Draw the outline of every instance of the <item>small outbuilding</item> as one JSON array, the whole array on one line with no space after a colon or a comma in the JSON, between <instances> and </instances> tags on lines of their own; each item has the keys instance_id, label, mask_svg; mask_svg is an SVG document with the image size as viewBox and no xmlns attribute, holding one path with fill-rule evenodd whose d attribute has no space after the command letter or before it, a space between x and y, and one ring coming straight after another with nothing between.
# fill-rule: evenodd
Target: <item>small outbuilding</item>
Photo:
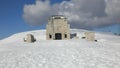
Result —
<instances>
[{"instance_id":1,"label":"small outbuilding","mask_svg":"<svg viewBox=\"0 0 120 68\"><path fill-rule=\"evenodd\" d=\"M24 37L24 42L26 42L31 43L36 41L36 40L32 34L27 34L25 38Z\"/></svg>"},{"instance_id":2,"label":"small outbuilding","mask_svg":"<svg viewBox=\"0 0 120 68\"><path fill-rule=\"evenodd\" d=\"M95 36L94 32L86 32L84 33L85 35L86 40L91 41L95 41Z\"/></svg>"}]
</instances>

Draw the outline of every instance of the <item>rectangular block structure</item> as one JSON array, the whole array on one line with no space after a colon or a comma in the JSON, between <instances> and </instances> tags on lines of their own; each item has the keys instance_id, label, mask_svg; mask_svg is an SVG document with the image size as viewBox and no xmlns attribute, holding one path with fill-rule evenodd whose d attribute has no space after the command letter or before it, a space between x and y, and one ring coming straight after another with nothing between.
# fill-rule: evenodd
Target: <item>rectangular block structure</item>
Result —
<instances>
[{"instance_id":1,"label":"rectangular block structure","mask_svg":"<svg viewBox=\"0 0 120 68\"><path fill-rule=\"evenodd\" d=\"M70 25L65 17L61 15L54 15L56 16L52 16L48 21L48 24L46 26L46 39L49 40L59 40L70 39Z\"/></svg>"},{"instance_id":2,"label":"rectangular block structure","mask_svg":"<svg viewBox=\"0 0 120 68\"><path fill-rule=\"evenodd\" d=\"M86 32L84 33L85 35L86 40L91 41L95 41L95 36L94 32Z\"/></svg>"},{"instance_id":3,"label":"rectangular block structure","mask_svg":"<svg viewBox=\"0 0 120 68\"><path fill-rule=\"evenodd\" d=\"M25 38L24 37L24 42L26 42L31 43L36 41L33 35L31 34L27 34Z\"/></svg>"}]
</instances>

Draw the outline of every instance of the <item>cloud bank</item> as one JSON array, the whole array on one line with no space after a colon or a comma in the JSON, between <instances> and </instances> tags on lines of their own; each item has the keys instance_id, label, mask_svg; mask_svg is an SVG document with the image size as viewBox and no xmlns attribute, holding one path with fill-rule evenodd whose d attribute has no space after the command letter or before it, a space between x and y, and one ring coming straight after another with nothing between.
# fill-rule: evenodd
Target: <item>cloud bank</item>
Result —
<instances>
[{"instance_id":1,"label":"cloud bank","mask_svg":"<svg viewBox=\"0 0 120 68\"><path fill-rule=\"evenodd\" d=\"M49 5L49 1L43 1L45 2L40 1L36 1L36 3L34 4L25 5L23 10L24 10L23 18L29 23L35 25L40 24L44 24L52 14L53 12L52 13L52 8L50 4Z\"/></svg>"},{"instance_id":2,"label":"cloud bank","mask_svg":"<svg viewBox=\"0 0 120 68\"><path fill-rule=\"evenodd\" d=\"M71 27L76 28L81 28L90 29L98 27L106 26L107 25L116 24L117 22L120 18L120 7L119 9L120 4L120 0L76 0L64 1L60 3L52 4L51 5L50 0L40 1L42 0L37 0L35 4L33 4L25 5L23 10L24 10L23 16L26 21L31 24L36 25L41 25L47 23L48 19L51 15L63 15L67 17L69 22L71 25Z\"/></svg>"}]
</instances>

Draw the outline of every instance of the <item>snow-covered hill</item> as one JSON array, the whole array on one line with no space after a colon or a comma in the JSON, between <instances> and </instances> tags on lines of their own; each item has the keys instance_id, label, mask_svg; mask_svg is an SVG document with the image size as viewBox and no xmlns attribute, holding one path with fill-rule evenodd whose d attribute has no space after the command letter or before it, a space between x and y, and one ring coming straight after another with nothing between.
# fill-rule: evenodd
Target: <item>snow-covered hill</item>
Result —
<instances>
[{"instance_id":1,"label":"snow-covered hill","mask_svg":"<svg viewBox=\"0 0 120 68\"><path fill-rule=\"evenodd\" d=\"M77 33L77 35L79 38L80 39L62 40L46 40L46 31L44 30L40 30L25 32L15 34L5 39L1 40L0 41L0 68L120 68L120 36L110 35L112 34L98 33L96 31L95 35L98 42L90 42L80 38L82 37L84 32L86 32L86 30L73 29L72 28L71 33ZM23 38L29 33L34 35L37 40L36 42L32 43L27 43L23 42Z\"/></svg>"}]
</instances>

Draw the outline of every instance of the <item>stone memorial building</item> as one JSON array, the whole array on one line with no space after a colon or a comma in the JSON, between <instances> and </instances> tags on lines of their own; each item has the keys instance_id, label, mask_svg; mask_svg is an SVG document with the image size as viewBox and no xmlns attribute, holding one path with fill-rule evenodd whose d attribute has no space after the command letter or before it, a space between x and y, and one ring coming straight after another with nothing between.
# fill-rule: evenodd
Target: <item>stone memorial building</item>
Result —
<instances>
[{"instance_id":1,"label":"stone memorial building","mask_svg":"<svg viewBox=\"0 0 120 68\"><path fill-rule=\"evenodd\" d=\"M70 23L69 25L68 21L64 16L60 15L56 15L52 16L49 20L47 25L46 26L46 36L47 40L61 40L70 39Z\"/></svg>"}]
</instances>

